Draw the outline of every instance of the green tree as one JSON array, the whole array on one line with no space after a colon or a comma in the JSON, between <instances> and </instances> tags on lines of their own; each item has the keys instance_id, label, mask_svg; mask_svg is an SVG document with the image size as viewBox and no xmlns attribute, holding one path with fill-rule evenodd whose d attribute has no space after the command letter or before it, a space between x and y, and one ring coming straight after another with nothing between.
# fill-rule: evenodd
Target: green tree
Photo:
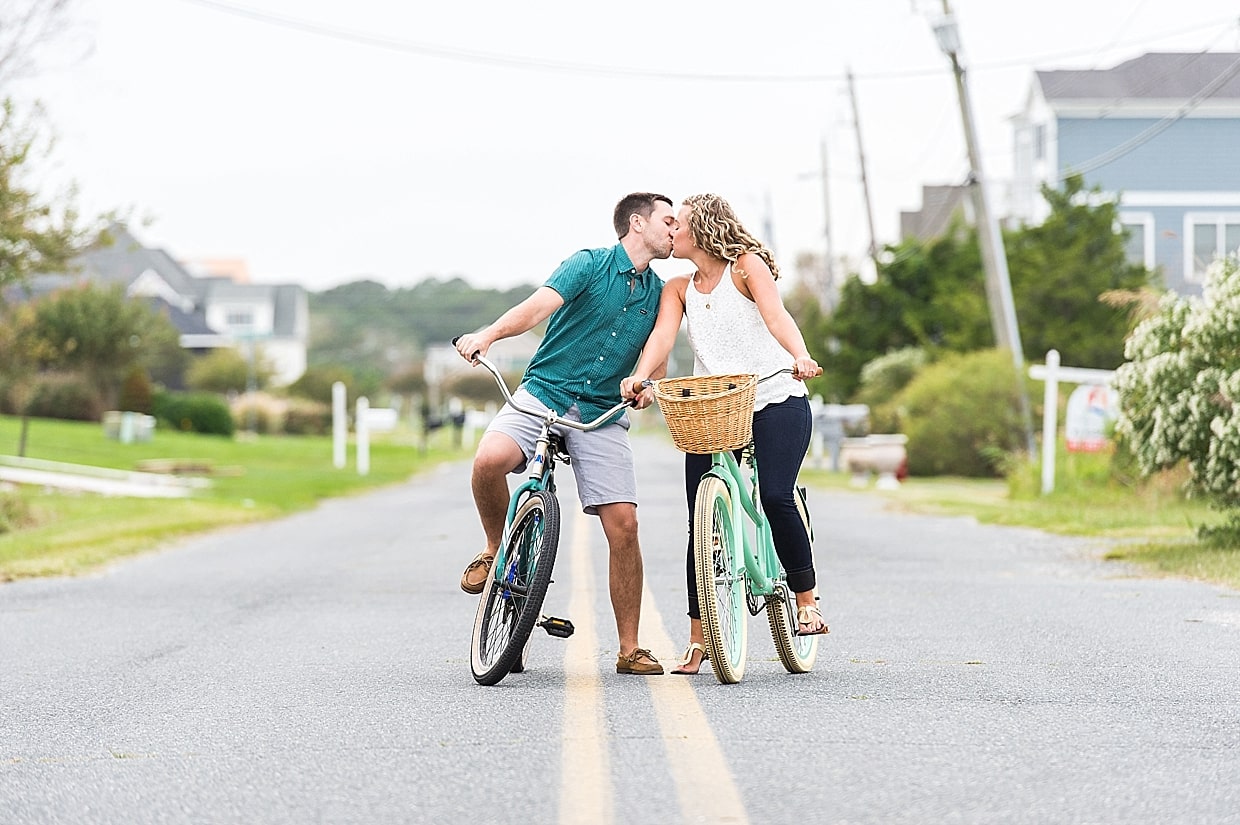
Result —
<instances>
[{"instance_id":1,"label":"green tree","mask_svg":"<svg viewBox=\"0 0 1240 825\"><path fill-rule=\"evenodd\" d=\"M993 335L990 328L976 236L956 224L947 235L929 242L909 240L888 249L892 259L880 268L876 283L866 285L856 275L845 281L837 307L812 337L811 349L824 355L821 359L832 399L839 401L851 399L859 387L862 368L867 362L894 350L917 346L931 355L940 351L966 351L993 346Z\"/></svg>"},{"instance_id":2,"label":"green tree","mask_svg":"<svg viewBox=\"0 0 1240 825\"><path fill-rule=\"evenodd\" d=\"M378 381L409 369L419 363L428 344L447 343L453 337L488 323L533 292L534 286L520 286L508 290L476 289L460 278L443 280L431 277L409 288L390 289L374 281L357 281L310 295L311 333L309 360L311 366L335 364L370 364L379 370Z\"/></svg>"},{"instance_id":3,"label":"green tree","mask_svg":"<svg viewBox=\"0 0 1240 825\"><path fill-rule=\"evenodd\" d=\"M1042 189L1051 211L1044 223L1003 233L1024 357L1040 362L1051 347L1059 350L1065 363L1083 367L1114 368L1122 359L1124 339L1132 324L1127 306L1103 298L1120 293L1139 293L1151 284L1151 272L1126 260L1123 235L1116 232L1117 206L1113 203L1090 204L1085 198L1080 178L1069 179L1061 190ZM946 352L968 352L995 346L976 232L955 221L945 236L926 242L910 239L887 249L892 260L880 267L876 283L867 285L852 277L845 284L833 315L806 337L824 369L834 400L850 400L858 390L863 365L898 348L919 347L932 362Z\"/></svg>"},{"instance_id":4,"label":"green tree","mask_svg":"<svg viewBox=\"0 0 1240 825\"><path fill-rule=\"evenodd\" d=\"M46 199L31 185L26 183L34 164L45 156L48 144L41 131L42 112L36 108L30 116L23 119L10 98L0 103L0 290L12 285L25 283L33 273L65 271L74 257L102 237L102 218L91 227L83 227L70 196L59 201Z\"/></svg>"},{"instance_id":5,"label":"green tree","mask_svg":"<svg viewBox=\"0 0 1240 825\"><path fill-rule=\"evenodd\" d=\"M1030 361L1042 362L1048 349L1059 350L1063 364L1113 370L1124 358L1124 341L1131 328L1130 314L1124 307L1105 302L1101 297L1113 291L1137 291L1151 283L1151 272L1127 260L1123 235L1113 231L1118 221L1118 204L1112 202L1088 203L1080 176L1073 176L1058 191L1044 186L1042 192L1052 211L1042 224L1006 234L1006 249L1024 354Z\"/></svg>"},{"instance_id":6,"label":"green tree","mask_svg":"<svg viewBox=\"0 0 1240 825\"><path fill-rule=\"evenodd\" d=\"M144 301L127 298L119 285L103 286L84 283L61 290L33 303L34 333L43 346L39 367L78 372L90 380L106 406L114 406L123 378L133 366L167 360L169 351L179 348L179 334L167 317L150 308Z\"/></svg>"},{"instance_id":7,"label":"green tree","mask_svg":"<svg viewBox=\"0 0 1240 825\"><path fill-rule=\"evenodd\" d=\"M17 454L24 457L29 429L29 406L37 386L37 377L40 371L55 361L55 350L38 335L35 308L29 304L4 307L3 316L0 320L0 373L7 381L8 404L22 417Z\"/></svg>"},{"instance_id":8,"label":"green tree","mask_svg":"<svg viewBox=\"0 0 1240 825\"><path fill-rule=\"evenodd\" d=\"M188 368L186 382L191 390L224 394L232 392L240 393L248 390L252 377L255 389L263 389L268 385L275 369L262 357L261 351L255 354L253 366L246 354L229 347L221 347L195 359Z\"/></svg>"}]
</instances>

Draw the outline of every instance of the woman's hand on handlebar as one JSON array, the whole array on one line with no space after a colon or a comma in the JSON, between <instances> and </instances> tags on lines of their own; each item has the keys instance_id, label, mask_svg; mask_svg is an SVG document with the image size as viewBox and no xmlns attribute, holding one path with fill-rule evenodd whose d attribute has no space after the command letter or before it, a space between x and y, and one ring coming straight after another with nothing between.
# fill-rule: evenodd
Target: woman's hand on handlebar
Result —
<instances>
[{"instance_id":1,"label":"woman's hand on handlebar","mask_svg":"<svg viewBox=\"0 0 1240 825\"><path fill-rule=\"evenodd\" d=\"M791 373L794 378L804 381L822 374L823 370L812 357L808 356L796 359Z\"/></svg>"},{"instance_id":2,"label":"woman's hand on handlebar","mask_svg":"<svg viewBox=\"0 0 1240 825\"><path fill-rule=\"evenodd\" d=\"M637 409L643 409L652 405L655 400L652 381L637 378L635 375L622 379L620 387L622 397L633 401L633 406Z\"/></svg>"}]
</instances>

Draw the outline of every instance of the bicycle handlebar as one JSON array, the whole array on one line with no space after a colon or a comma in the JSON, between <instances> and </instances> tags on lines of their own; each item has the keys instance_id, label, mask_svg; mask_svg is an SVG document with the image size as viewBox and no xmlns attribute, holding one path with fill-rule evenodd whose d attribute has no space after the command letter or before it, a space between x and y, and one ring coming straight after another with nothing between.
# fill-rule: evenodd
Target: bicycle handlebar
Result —
<instances>
[{"instance_id":1,"label":"bicycle handlebar","mask_svg":"<svg viewBox=\"0 0 1240 825\"><path fill-rule=\"evenodd\" d=\"M762 383L784 373L791 373L795 370L792 368L784 368L762 377L758 378L756 383ZM643 388L648 388L653 387L659 383L659 380L645 379L639 384Z\"/></svg>"},{"instance_id":2,"label":"bicycle handlebar","mask_svg":"<svg viewBox=\"0 0 1240 825\"><path fill-rule=\"evenodd\" d=\"M530 416L542 419L549 424L557 424L585 432L597 429L617 413L633 405L632 400L624 400L589 423L564 418L551 410L542 410L524 407L515 402L503 376L497 367L478 351L472 355L473 362L482 365L493 375L506 401L513 409ZM452 340L453 346L458 342L460 335Z\"/></svg>"}]
</instances>

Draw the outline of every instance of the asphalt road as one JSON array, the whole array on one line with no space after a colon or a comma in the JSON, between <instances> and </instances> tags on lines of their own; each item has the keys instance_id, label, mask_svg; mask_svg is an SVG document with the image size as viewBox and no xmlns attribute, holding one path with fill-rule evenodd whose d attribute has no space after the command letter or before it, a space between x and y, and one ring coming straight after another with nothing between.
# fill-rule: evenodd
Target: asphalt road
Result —
<instances>
[{"instance_id":1,"label":"asphalt road","mask_svg":"<svg viewBox=\"0 0 1240 825\"><path fill-rule=\"evenodd\" d=\"M468 672L468 642L475 600L459 592L456 578L480 541L463 465L453 465L393 489L336 501L286 520L199 537L79 579L26 581L0 586L0 825L36 823L788 823L1240 823L1240 593L1197 583L1139 578L1091 542L946 518L888 513L881 500L858 493L810 491L825 615L831 626L813 674L789 676L778 662L761 616L750 620L750 666L741 685L721 686L705 671L697 678L616 676L615 635L606 589L606 550L596 520L576 516L570 473L560 475L566 510L563 544L546 612L571 618L579 631L568 641L537 635L528 671L491 688L477 687ZM685 528L679 456L661 441L637 437L647 581L642 640L669 664L684 645L683 549Z\"/></svg>"}]
</instances>

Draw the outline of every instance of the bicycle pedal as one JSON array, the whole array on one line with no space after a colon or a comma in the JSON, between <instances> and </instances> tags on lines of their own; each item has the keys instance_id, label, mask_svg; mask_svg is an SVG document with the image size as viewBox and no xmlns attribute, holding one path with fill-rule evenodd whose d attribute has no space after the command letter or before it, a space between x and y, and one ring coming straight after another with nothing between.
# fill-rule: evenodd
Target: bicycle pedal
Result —
<instances>
[{"instance_id":1,"label":"bicycle pedal","mask_svg":"<svg viewBox=\"0 0 1240 825\"><path fill-rule=\"evenodd\" d=\"M574 634L575 629L570 620L547 616L543 616L541 621L537 626L541 627L550 635L562 638L567 638Z\"/></svg>"}]
</instances>

